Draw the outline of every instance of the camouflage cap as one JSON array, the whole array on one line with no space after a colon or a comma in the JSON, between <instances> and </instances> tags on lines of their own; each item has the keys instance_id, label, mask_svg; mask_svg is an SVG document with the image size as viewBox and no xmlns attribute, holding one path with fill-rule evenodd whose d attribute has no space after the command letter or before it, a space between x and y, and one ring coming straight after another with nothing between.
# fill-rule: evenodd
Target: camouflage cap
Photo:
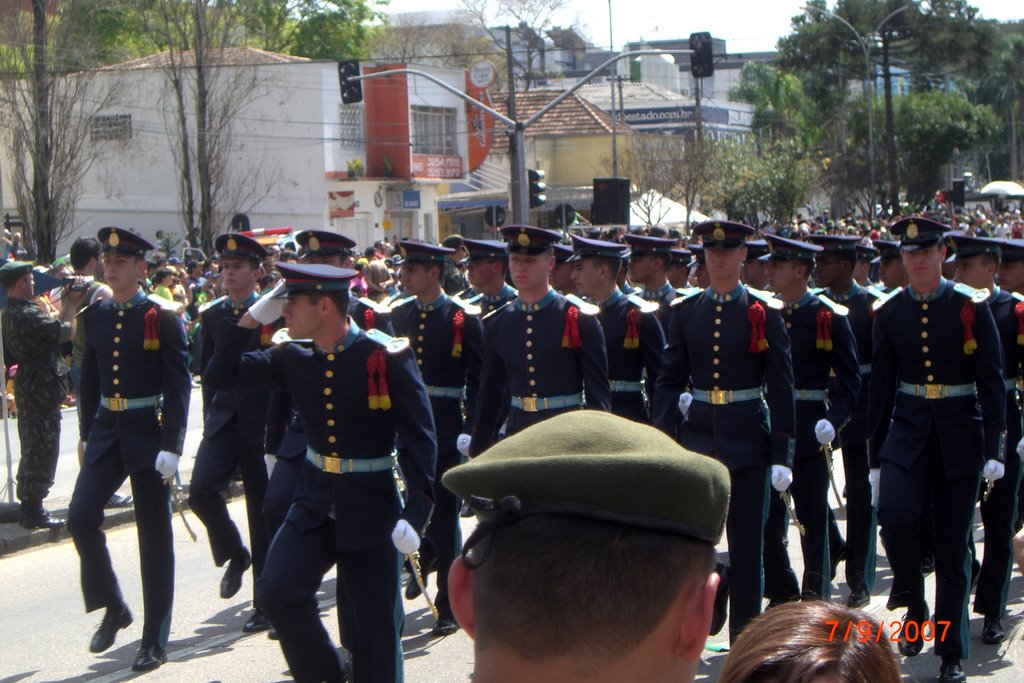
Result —
<instances>
[{"instance_id":1,"label":"camouflage cap","mask_svg":"<svg viewBox=\"0 0 1024 683\"><path fill-rule=\"evenodd\" d=\"M686 450L657 429L606 413L595 411L574 411L548 419L500 442L471 461L448 470L441 481L450 490L467 501L483 519L512 510L514 515L543 514L584 517L689 537L715 544L721 539L728 505L730 485L727 469L716 460Z\"/></svg>"}]
</instances>

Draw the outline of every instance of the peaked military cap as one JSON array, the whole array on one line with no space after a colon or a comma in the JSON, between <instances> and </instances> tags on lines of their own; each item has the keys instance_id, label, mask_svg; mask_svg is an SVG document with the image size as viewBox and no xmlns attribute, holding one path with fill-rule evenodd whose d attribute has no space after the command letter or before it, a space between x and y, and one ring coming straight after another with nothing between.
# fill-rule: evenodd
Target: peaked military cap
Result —
<instances>
[{"instance_id":1,"label":"peaked military cap","mask_svg":"<svg viewBox=\"0 0 1024 683\"><path fill-rule=\"evenodd\" d=\"M215 249L220 257L232 257L260 261L267 257L268 252L261 244L251 237L237 233L228 232L217 236L214 242Z\"/></svg>"},{"instance_id":2,"label":"peaked military cap","mask_svg":"<svg viewBox=\"0 0 1024 683\"><path fill-rule=\"evenodd\" d=\"M357 242L344 235L333 232L318 230L305 230L296 234L295 238L301 249L301 257L321 257L337 255L346 256L352 256Z\"/></svg>"},{"instance_id":3,"label":"peaked military cap","mask_svg":"<svg viewBox=\"0 0 1024 683\"><path fill-rule=\"evenodd\" d=\"M887 261L895 258L899 258L899 243L894 241L886 240L873 240L873 246L880 251L879 252L878 260L881 262Z\"/></svg>"},{"instance_id":4,"label":"peaked military cap","mask_svg":"<svg viewBox=\"0 0 1024 683\"><path fill-rule=\"evenodd\" d=\"M859 237L851 235L825 235L815 234L809 236L809 241L812 243L822 247L822 254L844 254L857 255L857 248L861 243Z\"/></svg>"},{"instance_id":5,"label":"peaked military cap","mask_svg":"<svg viewBox=\"0 0 1024 683\"><path fill-rule=\"evenodd\" d=\"M30 262L11 260L4 263L0 268L0 282L5 284L13 281L24 275L32 272L33 264Z\"/></svg>"},{"instance_id":6,"label":"peaked military cap","mask_svg":"<svg viewBox=\"0 0 1024 683\"><path fill-rule=\"evenodd\" d=\"M857 244L855 248L856 255L858 260L867 261L872 261L879 256L880 252L876 247L861 244Z\"/></svg>"},{"instance_id":7,"label":"peaked military cap","mask_svg":"<svg viewBox=\"0 0 1024 683\"><path fill-rule=\"evenodd\" d=\"M587 257L599 257L622 260L628 257L628 248L625 244L592 239L572 234L573 248L573 254L569 260L575 262Z\"/></svg>"},{"instance_id":8,"label":"peaked military cap","mask_svg":"<svg viewBox=\"0 0 1024 683\"><path fill-rule=\"evenodd\" d=\"M951 230L949 226L929 218L918 216L900 219L889 227L890 233L899 238L900 247L901 251L913 251L932 246L939 243L947 232Z\"/></svg>"},{"instance_id":9,"label":"peaked military cap","mask_svg":"<svg viewBox=\"0 0 1024 683\"><path fill-rule=\"evenodd\" d=\"M111 252L134 256L144 256L146 252L156 248L153 244L138 234L125 229L114 227L104 227L97 232L97 239L102 243L102 252Z\"/></svg>"},{"instance_id":10,"label":"peaked military cap","mask_svg":"<svg viewBox=\"0 0 1024 683\"><path fill-rule=\"evenodd\" d=\"M451 248L416 240L401 240L399 243L399 250L405 263L438 263L443 264L447 256L453 254L455 250Z\"/></svg>"},{"instance_id":11,"label":"peaked military cap","mask_svg":"<svg viewBox=\"0 0 1024 683\"><path fill-rule=\"evenodd\" d=\"M706 248L716 247L721 248L737 248L745 245L748 238L756 233L755 229L744 224L730 221L706 221L693 227L693 234L701 237L702 245Z\"/></svg>"},{"instance_id":12,"label":"peaked military cap","mask_svg":"<svg viewBox=\"0 0 1024 683\"><path fill-rule=\"evenodd\" d=\"M569 261L573 254L573 248L569 245L561 243L555 243L553 246L556 264L563 264Z\"/></svg>"},{"instance_id":13,"label":"peaked military cap","mask_svg":"<svg viewBox=\"0 0 1024 683\"><path fill-rule=\"evenodd\" d=\"M693 255L693 260L691 263L691 267L698 265L706 265L706 255L704 251L704 246L700 244L691 244L687 246Z\"/></svg>"},{"instance_id":14,"label":"peaked military cap","mask_svg":"<svg viewBox=\"0 0 1024 683\"><path fill-rule=\"evenodd\" d=\"M348 291L351 281L357 274L355 270L320 264L299 264L278 262L277 267L285 281L285 289L277 296L286 297L290 294L296 293L322 291Z\"/></svg>"},{"instance_id":15,"label":"peaked military cap","mask_svg":"<svg viewBox=\"0 0 1024 683\"><path fill-rule=\"evenodd\" d=\"M501 228L501 233L506 241L506 250L510 253L519 253L529 255L536 255L544 252L562 239L561 233L554 231L527 225L509 225Z\"/></svg>"},{"instance_id":16,"label":"peaked military cap","mask_svg":"<svg viewBox=\"0 0 1024 683\"><path fill-rule=\"evenodd\" d=\"M690 250L681 248L673 248L671 251L671 258L670 263L673 265L683 265L689 267L692 260L693 254Z\"/></svg>"},{"instance_id":17,"label":"peaked military cap","mask_svg":"<svg viewBox=\"0 0 1024 683\"><path fill-rule=\"evenodd\" d=\"M646 235L628 234L623 237L624 242L631 248L631 256L644 256L654 254L660 254L671 255L671 248L678 246L678 241L670 238L648 236Z\"/></svg>"},{"instance_id":18,"label":"peaked military cap","mask_svg":"<svg viewBox=\"0 0 1024 683\"><path fill-rule=\"evenodd\" d=\"M983 254L992 254L998 256L1002 255L1002 246L1006 242L996 239L970 236L957 232L946 235L950 250L954 252L956 259L964 259Z\"/></svg>"},{"instance_id":19,"label":"peaked military cap","mask_svg":"<svg viewBox=\"0 0 1024 683\"><path fill-rule=\"evenodd\" d=\"M715 544L721 539L728 505L730 483L727 469L714 459L688 451L655 428L599 411L572 411L544 421L503 440L469 462L450 469L441 480L448 489L467 501L484 521L512 521L524 515L543 514L583 517L684 536Z\"/></svg>"},{"instance_id":20,"label":"peaked military cap","mask_svg":"<svg viewBox=\"0 0 1024 683\"><path fill-rule=\"evenodd\" d=\"M507 260L508 254L505 242L497 240L482 240L464 239L463 243L469 254L468 258L470 262L476 261L495 260Z\"/></svg>"},{"instance_id":21,"label":"peaked military cap","mask_svg":"<svg viewBox=\"0 0 1024 683\"><path fill-rule=\"evenodd\" d=\"M756 240L748 240L745 245L747 248L747 255L746 262L748 263L752 261L768 254L769 249L767 241L763 239Z\"/></svg>"},{"instance_id":22,"label":"peaked military cap","mask_svg":"<svg viewBox=\"0 0 1024 683\"><path fill-rule=\"evenodd\" d=\"M823 251L822 246L771 234L766 236L769 249L768 261L777 261L801 260L809 262L813 262L815 255Z\"/></svg>"},{"instance_id":23,"label":"peaked military cap","mask_svg":"<svg viewBox=\"0 0 1024 683\"><path fill-rule=\"evenodd\" d=\"M1002 242L1002 260L1004 263L1024 260L1024 240L1018 239L1013 239Z\"/></svg>"}]
</instances>

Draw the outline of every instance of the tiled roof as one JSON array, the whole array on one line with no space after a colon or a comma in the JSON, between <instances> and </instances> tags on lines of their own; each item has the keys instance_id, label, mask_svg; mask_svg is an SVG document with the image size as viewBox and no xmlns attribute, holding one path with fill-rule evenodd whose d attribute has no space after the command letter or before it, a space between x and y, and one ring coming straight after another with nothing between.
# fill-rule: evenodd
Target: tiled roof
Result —
<instances>
[{"instance_id":1,"label":"tiled roof","mask_svg":"<svg viewBox=\"0 0 1024 683\"><path fill-rule=\"evenodd\" d=\"M281 54L249 47L238 47L236 48L225 48L209 51L206 56L207 63L213 65L243 65L247 66L283 63L308 62L309 58ZM103 67L103 70L130 70L164 68L172 64L171 52L165 51L158 53ZM194 65L194 53L190 51L176 54L176 59L183 65L190 66Z\"/></svg>"},{"instance_id":2,"label":"tiled roof","mask_svg":"<svg viewBox=\"0 0 1024 683\"><path fill-rule=\"evenodd\" d=\"M577 93L573 93L528 128L525 133L527 137L549 137L573 135L609 135L612 131L612 119L609 114L582 97ZM516 93L516 120L524 121L564 91L558 90L533 90L525 92ZM496 133L504 130L504 125L498 122L495 127L494 145L491 151L504 152L507 148L507 136ZM493 108L502 113L507 113L507 95L499 93L492 96ZM627 124L619 122L616 126L616 132L627 132L631 129Z\"/></svg>"},{"instance_id":3,"label":"tiled roof","mask_svg":"<svg viewBox=\"0 0 1024 683\"><path fill-rule=\"evenodd\" d=\"M618 102L620 91L624 100L628 103L655 103L692 104L693 100L678 93L654 84L646 83L623 82L621 91L616 87L616 102ZM609 85L591 83L581 87L579 91L580 95L590 99L595 103L601 105L609 103L611 95Z\"/></svg>"}]
</instances>

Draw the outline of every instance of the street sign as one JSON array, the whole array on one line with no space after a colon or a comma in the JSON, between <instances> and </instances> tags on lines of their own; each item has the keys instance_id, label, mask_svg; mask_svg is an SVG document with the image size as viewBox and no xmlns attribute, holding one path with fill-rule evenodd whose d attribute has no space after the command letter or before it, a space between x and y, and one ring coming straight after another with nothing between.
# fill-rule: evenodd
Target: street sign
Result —
<instances>
[{"instance_id":1,"label":"street sign","mask_svg":"<svg viewBox=\"0 0 1024 683\"><path fill-rule=\"evenodd\" d=\"M470 83L478 89L485 90L493 85L496 79L497 70L494 64L488 60L484 60L473 64L469 72Z\"/></svg>"},{"instance_id":2,"label":"street sign","mask_svg":"<svg viewBox=\"0 0 1024 683\"><path fill-rule=\"evenodd\" d=\"M484 218L485 222L488 226L493 228L502 226L504 224L506 217L506 211L504 207L496 205L486 207L484 214Z\"/></svg>"},{"instance_id":3,"label":"street sign","mask_svg":"<svg viewBox=\"0 0 1024 683\"><path fill-rule=\"evenodd\" d=\"M556 206L552 211L552 220L555 225L562 228L566 227L574 222L575 216L575 209L569 204L563 203Z\"/></svg>"}]
</instances>

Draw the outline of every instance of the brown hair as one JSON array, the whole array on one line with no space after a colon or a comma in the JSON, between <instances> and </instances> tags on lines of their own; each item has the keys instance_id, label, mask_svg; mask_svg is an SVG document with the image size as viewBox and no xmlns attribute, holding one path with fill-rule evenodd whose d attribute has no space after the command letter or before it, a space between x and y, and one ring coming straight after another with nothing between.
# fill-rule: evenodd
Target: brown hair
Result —
<instances>
[{"instance_id":1,"label":"brown hair","mask_svg":"<svg viewBox=\"0 0 1024 683\"><path fill-rule=\"evenodd\" d=\"M832 676L845 683L898 683L901 679L898 659L885 633L876 638L882 625L866 614L828 601L791 602L773 608L749 623L736 641L719 679L719 683L780 683L788 681L811 681L820 676Z\"/></svg>"}]
</instances>

